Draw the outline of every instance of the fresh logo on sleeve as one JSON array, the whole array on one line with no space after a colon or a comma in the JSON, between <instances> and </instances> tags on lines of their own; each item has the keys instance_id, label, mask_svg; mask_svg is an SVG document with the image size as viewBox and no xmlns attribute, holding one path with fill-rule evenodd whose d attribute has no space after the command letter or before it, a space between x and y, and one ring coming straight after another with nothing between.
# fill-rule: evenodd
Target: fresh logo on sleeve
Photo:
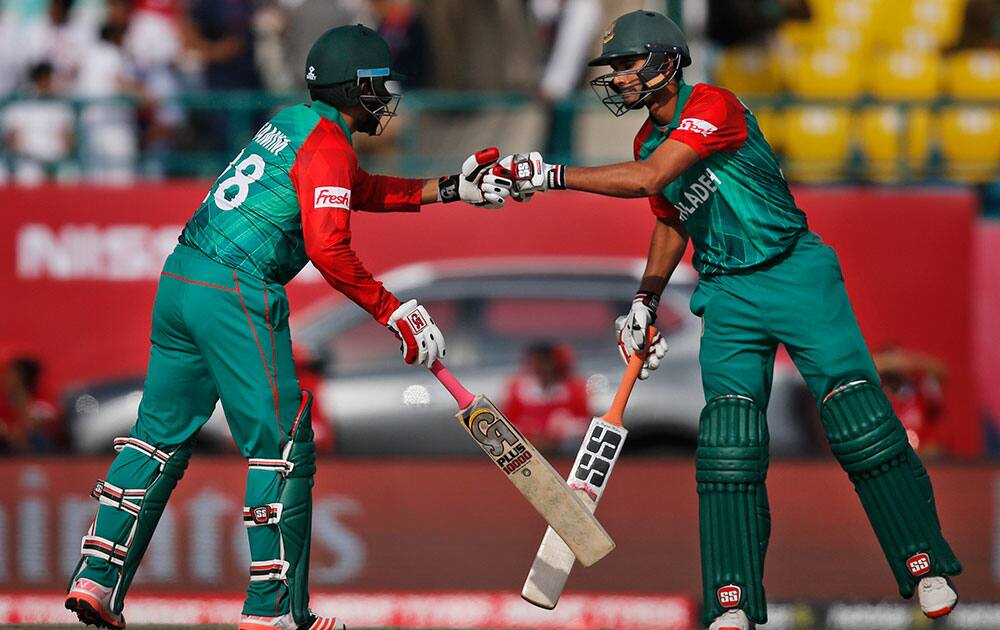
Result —
<instances>
[{"instance_id":1,"label":"fresh logo on sleeve","mask_svg":"<svg viewBox=\"0 0 1000 630\"><path fill-rule=\"evenodd\" d=\"M718 127L711 123L702 119L696 118L686 118L681 120L677 130L684 130L694 132L706 137L713 132L717 131Z\"/></svg>"},{"instance_id":2,"label":"fresh logo on sleeve","mask_svg":"<svg viewBox=\"0 0 1000 630\"><path fill-rule=\"evenodd\" d=\"M328 186L314 188L314 208L340 208L350 210L351 200L351 190L347 188Z\"/></svg>"}]
</instances>

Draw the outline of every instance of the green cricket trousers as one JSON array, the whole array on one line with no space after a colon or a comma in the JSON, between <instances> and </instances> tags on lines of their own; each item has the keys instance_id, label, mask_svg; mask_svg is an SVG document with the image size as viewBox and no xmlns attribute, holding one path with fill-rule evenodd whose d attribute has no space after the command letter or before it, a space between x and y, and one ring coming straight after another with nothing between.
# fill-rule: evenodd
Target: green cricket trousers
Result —
<instances>
[{"instance_id":1,"label":"green cricket trousers","mask_svg":"<svg viewBox=\"0 0 1000 630\"><path fill-rule=\"evenodd\" d=\"M771 526L765 484L768 459L768 435L765 417L778 345L783 343L819 405L822 422L832 450L854 484L902 594L909 598L923 575L956 575L962 568L941 533L929 477L907 441L906 433L880 388L879 378L851 307L836 254L815 234L807 231L781 257L743 272L702 276L691 300L691 310L703 320L700 359L706 405L701 415L696 463L699 504L705 624L729 609L742 608L754 623L767 622L762 570ZM820 566L815 579L822 579Z\"/></svg>"},{"instance_id":2,"label":"green cricket trousers","mask_svg":"<svg viewBox=\"0 0 1000 630\"><path fill-rule=\"evenodd\" d=\"M289 466L283 459L305 399L295 374L288 323L289 309L284 288L217 263L195 249L179 244L164 264L153 308L150 359L137 421L128 438L116 439L117 457L92 494L101 502L95 522L84 541L84 559L74 577L85 577L116 589L116 608L121 611L121 601L172 488L183 473L190 453L186 444L208 420L220 399L235 443L244 457L250 459L244 513L251 551L250 584L244 610L248 614L275 616L289 611L283 546L277 524L282 483Z\"/></svg>"}]
</instances>

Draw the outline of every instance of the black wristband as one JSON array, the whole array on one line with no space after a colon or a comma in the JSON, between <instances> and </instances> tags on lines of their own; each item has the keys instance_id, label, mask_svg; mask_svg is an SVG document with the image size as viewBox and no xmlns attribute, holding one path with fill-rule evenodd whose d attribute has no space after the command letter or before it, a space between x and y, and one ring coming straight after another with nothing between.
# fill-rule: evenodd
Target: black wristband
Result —
<instances>
[{"instance_id":1,"label":"black wristband","mask_svg":"<svg viewBox=\"0 0 1000 630\"><path fill-rule=\"evenodd\" d=\"M643 304L652 314L652 321L655 321L660 298L660 296L655 293L647 291L638 291L634 297L633 302L637 301Z\"/></svg>"},{"instance_id":2,"label":"black wristband","mask_svg":"<svg viewBox=\"0 0 1000 630\"><path fill-rule=\"evenodd\" d=\"M440 177L438 181L439 188L438 195L439 200L443 203L448 203L460 200L459 189L459 174Z\"/></svg>"},{"instance_id":3,"label":"black wristband","mask_svg":"<svg viewBox=\"0 0 1000 630\"><path fill-rule=\"evenodd\" d=\"M555 165L547 172L547 189L562 190L566 189L565 180L565 167L562 165Z\"/></svg>"}]
</instances>

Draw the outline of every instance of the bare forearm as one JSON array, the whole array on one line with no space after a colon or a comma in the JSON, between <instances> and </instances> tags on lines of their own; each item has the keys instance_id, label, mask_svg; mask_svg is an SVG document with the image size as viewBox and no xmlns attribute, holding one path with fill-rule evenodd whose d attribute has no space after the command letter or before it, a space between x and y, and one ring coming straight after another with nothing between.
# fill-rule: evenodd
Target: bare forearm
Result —
<instances>
[{"instance_id":1,"label":"bare forearm","mask_svg":"<svg viewBox=\"0 0 1000 630\"><path fill-rule=\"evenodd\" d=\"M657 220L652 236L645 270L638 291L648 292L661 295L668 281L682 258L688 242L688 234L679 218Z\"/></svg>"},{"instance_id":2,"label":"bare forearm","mask_svg":"<svg viewBox=\"0 0 1000 630\"><path fill-rule=\"evenodd\" d=\"M567 188L587 192L623 198L631 198L648 197L660 191L658 173L644 162L626 162L616 164L594 167L566 167L565 172L565 183Z\"/></svg>"},{"instance_id":3,"label":"bare forearm","mask_svg":"<svg viewBox=\"0 0 1000 630\"><path fill-rule=\"evenodd\" d=\"M571 189L624 198L647 197L660 193L663 188L700 159L697 153L687 145L667 139L651 156L646 159L595 167L566 167L564 174L565 186Z\"/></svg>"}]
</instances>

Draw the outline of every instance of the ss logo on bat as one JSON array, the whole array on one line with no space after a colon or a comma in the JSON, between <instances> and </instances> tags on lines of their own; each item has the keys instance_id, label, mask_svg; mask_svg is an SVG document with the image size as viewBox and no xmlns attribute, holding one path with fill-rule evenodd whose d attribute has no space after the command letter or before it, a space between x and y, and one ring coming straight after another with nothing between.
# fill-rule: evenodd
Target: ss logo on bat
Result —
<instances>
[{"instance_id":1,"label":"ss logo on bat","mask_svg":"<svg viewBox=\"0 0 1000 630\"><path fill-rule=\"evenodd\" d=\"M585 451L580 457L579 464L574 473L575 478L599 488L603 485L618 453L622 442L622 436L618 433L599 425L594 427L587 439Z\"/></svg>"}]
</instances>

